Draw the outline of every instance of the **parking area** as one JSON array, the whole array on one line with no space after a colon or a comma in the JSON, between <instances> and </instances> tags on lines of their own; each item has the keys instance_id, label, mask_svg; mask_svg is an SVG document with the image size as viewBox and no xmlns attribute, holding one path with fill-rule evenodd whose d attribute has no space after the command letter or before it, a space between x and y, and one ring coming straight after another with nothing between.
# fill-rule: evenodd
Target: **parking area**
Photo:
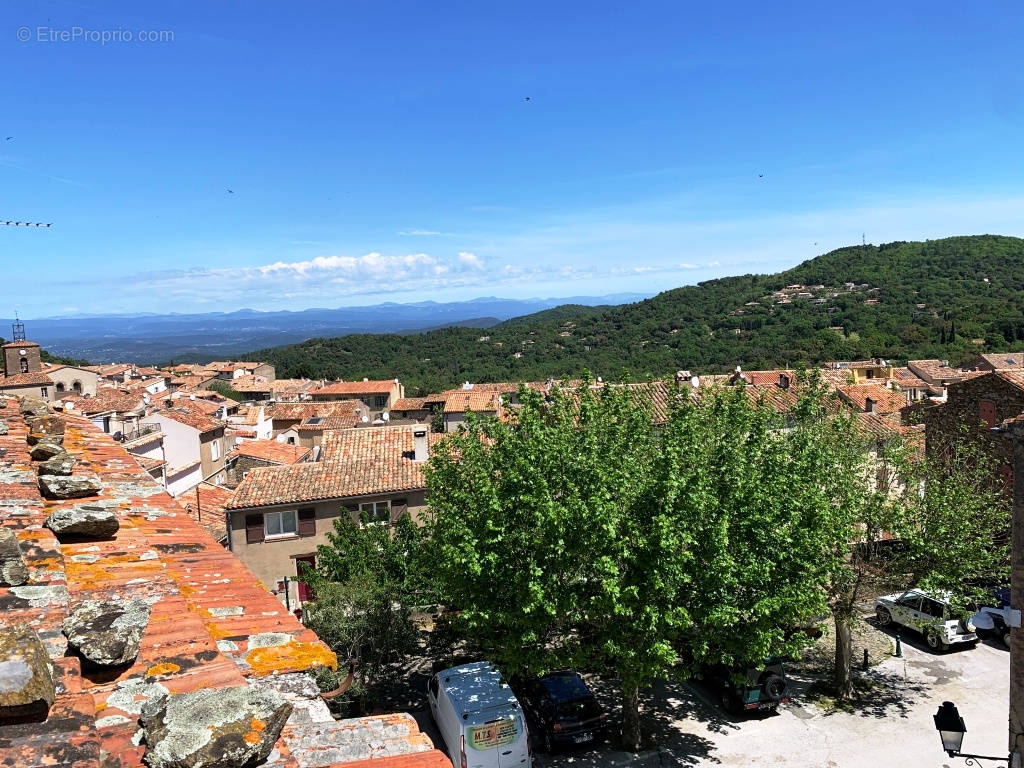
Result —
<instances>
[{"instance_id":1,"label":"parking area","mask_svg":"<svg viewBox=\"0 0 1024 768\"><path fill-rule=\"evenodd\" d=\"M997 755L1007 750L1009 652L1000 645L987 643L946 653L933 653L914 636L903 638L903 658L889 657L863 675L868 689L859 705L847 711L808 693L814 681L797 673L793 679L796 697L776 713L744 719L730 718L715 704L712 692L695 683L657 685L643 711L646 729L658 744L658 751L634 761L633 756L605 748L573 755L537 756L537 768L583 768L634 764L640 766L785 766L789 768L874 768L893 765L944 766L951 763L942 751L931 717L943 700L955 701L969 729L963 746L966 751Z\"/></svg>"},{"instance_id":2,"label":"parking area","mask_svg":"<svg viewBox=\"0 0 1024 768\"><path fill-rule=\"evenodd\" d=\"M854 707L837 706L833 699L820 695L821 669L811 666L790 666L792 700L777 712L743 719L730 717L717 704L716 692L698 683L663 683L655 686L643 703L642 719L645 735L657 748L636 756L604 746L582 752L554 755L534 754L537 768L586 768L684 766L785 766L789 768L874 768L895 765L943 767L963 764L949 759L943 752L931 718L943 700L955 701L967 725L964 751L997 755L1006 750L1009 689L1009 653L998 641L941 653L932 652L918 635L902 634L902 659L890 655L895 632L864 625L860 642L870 646L873 659L883 658L867 672L858 672L860 697ZM617 715L617 692L611 682L588 677L588 683L611 714ZM443 750L443 742L421 700L410 709L422 728Z\"/></svg>"}]
</instances>

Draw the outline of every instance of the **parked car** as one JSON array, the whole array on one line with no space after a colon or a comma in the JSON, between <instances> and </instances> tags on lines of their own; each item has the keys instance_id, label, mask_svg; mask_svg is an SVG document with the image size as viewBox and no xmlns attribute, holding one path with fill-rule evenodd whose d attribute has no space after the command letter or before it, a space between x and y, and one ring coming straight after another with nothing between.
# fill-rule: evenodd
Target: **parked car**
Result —
<instances>
[{"instance_id":1,"label":"parked car","mask_svg":"<svg viewBox=\"0 0 1024 768\"><path fill-rule=\"evenodd\" d=\"M919 590L913 589L905 592L880 597L876 601L876 614L879 626L884 627L896 624L922 633L929 648L937 651L947 650L954 645L977 643L978 639L973 624L955 616L949 604L948 597L943 595L931 595Z\"/></svg>"},{"instance_id":2,"label":"parked car","mask_svg":"<svg viewBox=\"0 0 1024 768\"><path fill-rule=\"evenodd\" d=\"M722 707L730 714L737 715L758 711L774 711L781 704L789 701L789 683L782 659L769 659L760 667L735 668L722 665L706 667L701 670L701 678L708 682L717 690Z\"/></svg>"},{"instance_id":3,"label":"parked car","mask_svg":"<svg viewBox=\"0 0 1024 768\"><path fill-rule=\"evenodd\" d=\"M979 638L997 640L1009 649L1010 642L1010 623L1008 613L1010 609L1010 593L1008 588L1001 588L993 591L993 605L980 606L971 621Z\"/></svg>"},{"instance_id":4,"label":"parked car","mask_svg":"<svg viewBox=\"0 0 1024 768\"><path fill-rule=\"evenodd\" d=\"M573 671L555 671L538 678L513 678L512 685L525 711L533 745L542 751L552 753L566 748L587 747L604 741L607 736L607 716L580 675Z\"/></svg>"},{"instance_id":5,"label":"parked car","mask_svg":"<svg viewBox=\"0 0 1024 768\"><path fill-rule=\"evenodd\" d=\"M497 669L485 661L461 665L440 671L430 678L427 688L431 714L446 744L448 754L455 768L532 768L528 730L520 703Z\"/></svg>"}]
</instances>

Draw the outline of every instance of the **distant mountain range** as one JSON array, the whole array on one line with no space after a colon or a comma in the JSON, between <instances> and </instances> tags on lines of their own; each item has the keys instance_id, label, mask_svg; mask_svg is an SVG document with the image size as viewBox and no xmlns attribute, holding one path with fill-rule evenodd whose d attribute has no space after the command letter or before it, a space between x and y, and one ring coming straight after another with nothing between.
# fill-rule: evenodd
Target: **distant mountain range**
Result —
<instances>
[{"instance_id":1,"label":"distant mountain range","mask_svg":"<svg viewBox=\"0 0 1024 768\"><path fill-rule=\"evenodd\" d=\"M484 332L467 328L451 328L405 336L376 334L313 339L294 346L256 351L253 356L275 363L279 376L401 378L410 393L440 391L466 380L478 382L531 380L578 375L584 368L610 381L628 370L634 378L663 377L683 368L703 373L724 372L738 365L749 369L809 365L831 360L934 358L963 362L982 352L1024 348L1024 239L984 235L926 241L851 246L832 251L776 274L727 277L666 291L646 300L613 307L561 306L506 321Z\"/></svg>"},{"instance_id":2,"label":"distant mountain range","mask_svg":"<svg viewBox=\"0 0 1024 768\"><path fill-rule=\"evenodd\" d=\"M487 297L460 302L440 303L429 301L408 304L390 303L368 306L265 312L249 309L223 313L183 314L83 315L25 320L27 335L54 355L97 363L121 361L155 364L173 360L204 361L237 357L264 347L292 344L312 337L339 336L356 333L412 333L453 326L485 328L509 319L566 304L594 306L620 304L640 300L644 295L623 293L597 297L510 299ZM0 320L8 330L13 320Z\"/></svg>"}]
</instances>

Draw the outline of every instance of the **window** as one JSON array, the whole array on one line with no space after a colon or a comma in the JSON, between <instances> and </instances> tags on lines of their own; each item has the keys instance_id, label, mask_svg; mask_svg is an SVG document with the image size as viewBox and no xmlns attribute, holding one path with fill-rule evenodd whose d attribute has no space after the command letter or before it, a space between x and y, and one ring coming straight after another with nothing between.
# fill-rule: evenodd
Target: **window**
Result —
<instances>
[{"instance_id":1,"label":"window","mask_svg":"<svg viewBox=\"0 0 1024 768\"><path fill-rule=\"evenodd\" d=\"M27 358L20 358L20 368L22 373L29 373L29 363Z\"/></svg>"},{"instance_id":2,"label":"window","mask_svg":"<svg viewBox=\"0 0 1024 768\"><path fill-rule=\"evenodd\" d=\"M56 385L56 391L59 393L65 392L65 386L63 382L57 382Z\"/></svg>"},{"instance_id":3,"label":"window","mask_svg":"<svg viewBox=\"0 0 1024 768\"><path fill-rule=\"evenodd\" d=\"M297 523L297 514L295 510L284 510L264 513L265 538L279 537L297 535L298 526Z\"/></svg>"},{"instance_id":4,"label":"window","mask_svg":"<svg viewBox=\"0 0 1024 768\"><path fill-rule=\"evenodd\" d=\"M379 410L385 408L388 402L388 395L376 395L374 398L374 408Z\"/></svg>"},{"instance_id":5,"label":"window","mask_svg":"<svg viewBox=\"0 0 1024 768\"><path fill-rule=\"evenodd\" d=\"M391 523L391 501L379 501L377 502L371 502L361 503L359 507L360 517L361 522L365 525L386 525Z\"/></svg>"},{"instance_id":6,"label":"window","mask_svg":"<svg viewBox=\"0 0 1024 768\"><path fill-rule=\"evenodd\" d=\"M215 461L219 460L221 454L220 445L220 439L215 439L211 444L211 450L212 460Z\"/></svg>"},{"instance_id":7,"label":"window","mask_svg":"<svg viewBox=\"0 0 1024 768\"><path fill-rule=\"evenodd\" d=\"M80 394L82 391L82 384L79 380L75 380L72 385L73 391Z\"/></svg>"},{"instance_id":8,"label":"window","mask_svg":"<svg viewBox=\"0 0 1024 768\"><path fill-rule=\"evenodd\" d=\"M293 436L289 436L287 440L287 444L291 445L295 445L295 437Z\"/></svg>"},{"instance_id":9,"label":"window","mask_svg":"<svg viewBox=\"0 0 1024 768\"><path fill-rule=\"evenodd\" d=\"M42 387L40 391L43 398L47 398L48 396L48 388L46 387Z\"/></svg>"}]
</instances>

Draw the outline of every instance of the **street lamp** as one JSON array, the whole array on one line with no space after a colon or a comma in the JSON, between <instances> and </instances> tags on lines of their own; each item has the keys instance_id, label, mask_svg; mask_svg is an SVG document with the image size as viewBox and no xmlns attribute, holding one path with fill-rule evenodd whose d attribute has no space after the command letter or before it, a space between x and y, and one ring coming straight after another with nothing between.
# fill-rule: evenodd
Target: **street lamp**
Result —
<instances>
[{"instance_id":1,"label":"street lamp","mask_svg":"<svg viewBox=\"0 0 1024 768\"><path fill-rule=\"evenodd\" d=\"M976 765L978 760L989 760L1006 761L1006 765L1010 766L1010 758L970 754L959 752L967 729L964 722L953 702L946 701L942 703L934 717L935 726L941 738L943 750L951 757L964 757L967 765Z\"/></svg>"}]
</instances>

